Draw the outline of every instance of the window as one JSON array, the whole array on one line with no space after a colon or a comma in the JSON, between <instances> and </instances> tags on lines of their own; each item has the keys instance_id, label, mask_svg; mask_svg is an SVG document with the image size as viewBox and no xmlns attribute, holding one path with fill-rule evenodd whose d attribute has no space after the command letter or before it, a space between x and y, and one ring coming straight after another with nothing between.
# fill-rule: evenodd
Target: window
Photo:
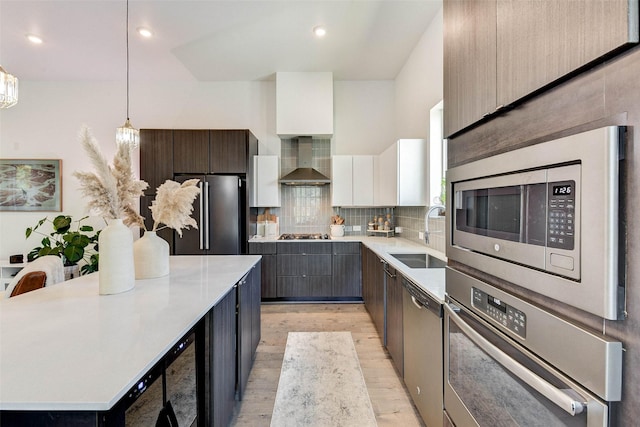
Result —
<instances>
[{"instance_id":1,"label":"window","mask_svg":"<svg viewBox=\"0 0 640 427\"><path fill-rule=\"evenodd\" d=\"M446 194L445 175L447 167L447 152L446 141L443 137L443 100L430 109L430 127L429 150L429 203L433 205L438 204L444 204L446 199Z\"/></svg>"}]
</instances>

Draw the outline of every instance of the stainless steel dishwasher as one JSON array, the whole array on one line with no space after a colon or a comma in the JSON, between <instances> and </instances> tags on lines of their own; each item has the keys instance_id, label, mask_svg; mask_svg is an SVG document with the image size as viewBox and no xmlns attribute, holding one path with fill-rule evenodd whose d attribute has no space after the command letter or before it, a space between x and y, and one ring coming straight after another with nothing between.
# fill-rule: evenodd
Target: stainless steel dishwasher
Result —
<instances>
[{"instance_id":1,"label":"stainless steel dishwasher","mask_svg":"<svg viewBox=\"0 0 640 427\"><path fill-rule=\"evenodd\" d=\"M404 360L404 381L419 412L428 427L443 426L443 339L442 306L418 286L403 277L402 283L403 287Z\"/></svg>"}]
</instances>

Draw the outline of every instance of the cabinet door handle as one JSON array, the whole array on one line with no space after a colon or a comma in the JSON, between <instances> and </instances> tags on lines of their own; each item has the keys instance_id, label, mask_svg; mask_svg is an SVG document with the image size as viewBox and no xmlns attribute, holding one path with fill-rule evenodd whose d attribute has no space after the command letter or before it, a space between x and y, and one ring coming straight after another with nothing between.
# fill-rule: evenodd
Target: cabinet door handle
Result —
<instances>
[{"instance_id":1,"label":"cabinet door handle","mask_svg":"<svg viewBox=\"0 0 640 427\"><path fill-rule=\"evenodd\" d=\"M199 202L200 225L199 226L199 249L202 250L204 249L203 243L204 235L203 227L204 221L204 200L203 183L201 180L199 184L200 193Z\"/></svg>"},{"instance_id":2,"label":"cabinet door handle","mask_svg":"<svg viewBox=\"0 0 640 427\"><path fill-rule=\"evenodd\" d=\"M210 225L209 220L210 222L209 213L209 183L205 181L205 194L206 200L204 205L205 209L206 231L204 235L205 237L205 250L209 250L209 243Z\"/></svg>"}]
</instances>

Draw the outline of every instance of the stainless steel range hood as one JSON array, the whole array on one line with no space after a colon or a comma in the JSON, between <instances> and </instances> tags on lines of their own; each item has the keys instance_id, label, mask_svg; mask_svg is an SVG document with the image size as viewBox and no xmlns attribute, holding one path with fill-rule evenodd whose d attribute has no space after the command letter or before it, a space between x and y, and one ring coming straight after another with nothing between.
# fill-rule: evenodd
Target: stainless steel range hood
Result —
<instances>
[{"instance_id":1,"label":"stainless steel range hood","mask_svg":"<svg viewBox=\"0 0 640 427\"><path fill-rule=\"evenodd\" d=\"M320 172L312 168L312 137L299 137L297 142L298 152L298 166L295 170L284 176L279 181L281 184L290 185L317 186L330 184L331 180Z\"/></svg>"}]
</instances>

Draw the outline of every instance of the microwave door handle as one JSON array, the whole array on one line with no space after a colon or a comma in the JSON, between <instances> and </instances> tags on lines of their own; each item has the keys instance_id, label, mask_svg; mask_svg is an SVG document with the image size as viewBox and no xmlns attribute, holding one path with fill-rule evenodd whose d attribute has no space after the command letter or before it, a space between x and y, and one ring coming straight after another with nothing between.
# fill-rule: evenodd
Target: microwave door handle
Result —
<instances>
[{"instance_id":1,"label":"microwave door handle","mask_svg":"<svg viewBox=\"0 0 640 427\"><path fill-rule=\"evenodd\" d=\"M582 413L588 403L580 402L572 398L562 390L557 388L529 370L488 341L465 322L448 304L444 304L445 309L453 321L463 332L470 339L480 348L502 366L524 382L533 388L563 410L573 416Z\"/></svg>"}]
</instances>

